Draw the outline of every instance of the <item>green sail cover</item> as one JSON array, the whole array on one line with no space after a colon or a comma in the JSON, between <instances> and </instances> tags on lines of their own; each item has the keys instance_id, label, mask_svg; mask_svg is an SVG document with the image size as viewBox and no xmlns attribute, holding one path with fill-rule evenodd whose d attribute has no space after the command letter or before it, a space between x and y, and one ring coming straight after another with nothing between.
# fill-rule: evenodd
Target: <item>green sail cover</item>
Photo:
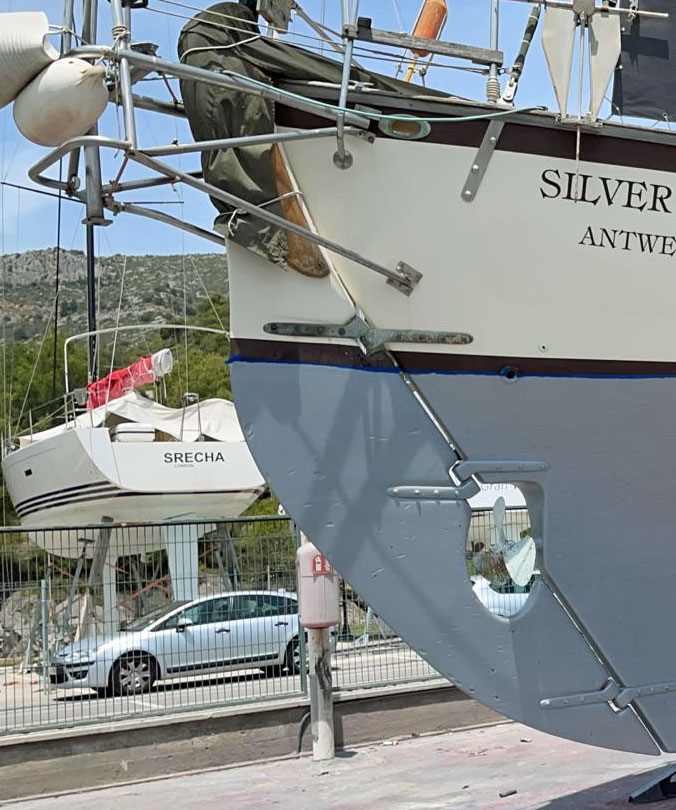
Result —
<instances>
[{"instance_id":1,"label":"green sail cover","mask_svg":"<svg viewBox=\"0 0 676 810\"><path fill-rule=\"evenodd\" d=\"M261 37L255 16L246 6L233 2L223 2L199 13L182 29L178 45L180 61L184 64L217 72L232 72L274 85L283 81L318 81L340 85L342 73L341 63L278 40ZM207 182L283 217L302 223L299 202L277 201L290 187L278 148L270 144L203 152L201 156L204 178ZM181 80L181 90L186 112L194 138L199 141L271 133L275 126L275 103L260 97L198 82ZM214 226L221 233L284 268L292 267L308 275L322 276L329 272L320 252L307 242L248 214L236 211L222 201L211 198L219 213ZM361 69L353 68L351 80L367 83L375 88L407 95L419 95L421 88ZM426 95L438 94L425 90Z\"/></svg>"}]
</instances>

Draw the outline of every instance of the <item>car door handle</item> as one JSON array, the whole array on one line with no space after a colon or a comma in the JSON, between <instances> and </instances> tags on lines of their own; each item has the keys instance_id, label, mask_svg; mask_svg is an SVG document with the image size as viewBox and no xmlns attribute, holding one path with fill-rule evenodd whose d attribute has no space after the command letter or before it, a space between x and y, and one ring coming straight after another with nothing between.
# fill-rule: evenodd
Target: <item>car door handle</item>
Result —
<instances>
[{"instance_id":1,"label":"car door handle","mask_svg":"<svg viewBox=\"0 0 676 810\"><path fill-rule=\"evenodd\" d=\"M215 630L215 632L220 634L221 633L229 633L231 629L227 628L220 628Z\"/></svg>"},{"instance_id":2,"label":"car door handle","mask_svg":"<svg viewBox=\"0 0 676 810\"><path fill-rule=\"evenodd\" d=\"M286 621L279 621L275 623L275 626L287 626L289 623Z\"/></svg>"}]
</instances>

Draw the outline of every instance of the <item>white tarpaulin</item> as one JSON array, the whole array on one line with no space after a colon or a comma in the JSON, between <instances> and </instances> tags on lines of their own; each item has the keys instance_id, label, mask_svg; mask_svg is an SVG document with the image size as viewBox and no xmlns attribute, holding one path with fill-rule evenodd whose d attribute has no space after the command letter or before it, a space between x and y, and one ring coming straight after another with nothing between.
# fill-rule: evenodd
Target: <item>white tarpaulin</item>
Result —
<instances>
[{"instance_id":1,"label":"white tarpaulin","mask_svg":"<svg viewBox=\"0 0 676 810\"><path fill-rule=\"evenodd\" d=\"M74 427L84 428L103 426L112 415L124 421L149 425L177 439L181 439L181 428L183 424L182 441L196 441L201 435L217 441L233 442L244 441L233 403L223 399L210 399L181 408L173 409L157 403L143 396L136 391L132 391L107 404L90 410L67 423L39 433L34 433L32 437L22 437L22 445L33 443L62 433Z\"/></svg>"}]
</instances>

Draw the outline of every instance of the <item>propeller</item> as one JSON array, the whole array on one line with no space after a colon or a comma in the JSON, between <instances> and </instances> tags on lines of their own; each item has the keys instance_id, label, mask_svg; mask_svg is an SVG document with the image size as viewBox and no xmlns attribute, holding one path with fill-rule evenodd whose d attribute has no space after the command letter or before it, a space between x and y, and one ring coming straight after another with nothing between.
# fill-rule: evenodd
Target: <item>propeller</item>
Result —
<instances>
[{"instance_id":1,"label":"propeller","mask_svg":"<svg viewBox=\"0 0 676 810\"><path fill-rule=\"evenodd\" d=\"M503 586L511 582L520 587L525 587L529 582L534 572L536 561L536 550L533 538L529 535L522 537L519 528L509 525L505 528L506 505L503 497L498 497L493 508L493 517L495 528L495 537L492 549L485 549L482 543L474 549L473 563L478 573L494 585Z\"/></svg>"}]
</instances>

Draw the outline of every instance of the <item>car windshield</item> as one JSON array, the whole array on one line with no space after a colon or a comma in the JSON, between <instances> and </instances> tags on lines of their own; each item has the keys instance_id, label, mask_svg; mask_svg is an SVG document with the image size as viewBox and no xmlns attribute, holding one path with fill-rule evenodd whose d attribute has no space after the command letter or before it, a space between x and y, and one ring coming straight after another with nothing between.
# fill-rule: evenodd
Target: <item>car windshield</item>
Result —
<instances>
[{"instance_id":1,"label":"car windshield","mask_svg":"<svg viewBox=\"0 0 676 810\"><path fill-rule=\"evenodd\" d=\"M177 601L161 607L154 610L149 613L125 623L120 629L124 631L136 631L145 629L151 624L172 612L176 609L186 604L186 601Z\"/></svg>"}]
</instances>

